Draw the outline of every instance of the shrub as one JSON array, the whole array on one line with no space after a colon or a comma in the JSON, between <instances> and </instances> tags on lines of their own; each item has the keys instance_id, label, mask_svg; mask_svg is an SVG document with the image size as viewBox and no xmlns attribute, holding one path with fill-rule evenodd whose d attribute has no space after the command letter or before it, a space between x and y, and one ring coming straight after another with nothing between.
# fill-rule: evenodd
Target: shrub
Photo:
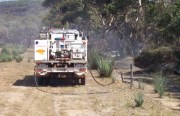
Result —
<instances>
[{"instance_id":1,"label":"shrub","mask_svg":"<svg viewBox=\"0 0 180 116\"><path fill-rule=\"evenodd\" d=\"M134 100L136 104L135 106L137 107L141 107L143 105L144 101L144 97L143 93L139 92L135 94L135 99Z\"/></svg>"},{"instance_id":2,"label":"shrub","mask_svg":"<svg viewBox=\"0 0 180 116\"><path fill-rule=\"evenodd\" d=\"M174 54L172 49L165 47L161 47L159 48L153 49L151 50L143 51L139 56L134 59L134 65L141 68L153 68L151 69L157 70L161 64L174 62L175 60Z\"/></svg>"},{"instance_id":3,"label":"shrub","mask_svg":"<svg viewBox=\"0 0 180 116\"><path fill-rule=\"evenodd\" d=\"M102 57L98 51L94 50L92 51L91 52L88 60L89 62L90 68L95 69L97 69L100 76L103 77L101 76L106 77L110 77L112 73L113 69L112 66L114 62L114 60L108 59L108 60Z\"/></svg>"},{"instance_id":4,"label":"shrub","mask_svg":"<svg viewBox=\"0 0 180 116\"><path fill-rule=\"evenodd\" d=\"M11 52L9 48L5 47L3 47L1 51L1 54L10 54Z\"/></svg>"},{"instance_id":5,"label":"shrub","mask_svg":"<svg viewBox=\"0 0 180 116\"><path fill-rule=\"evenodd\" d=\"M0 62L9 62L13 60L13 56L11 54L1 53L0 56Z\"/></svg>"},{"instance_id":6,"label":"shrub","mask_svg":"<svg viewBox=\"0 0 180 116\"><path fill-rule=\"evenodd\" d=\"M12 52L17 55L18 54L22 54L26 51L26 47L22 45L12 45L11 49L12 47Z\"/></svg>"},{"instance_id":7,"label":"shrub","mask_svg":"<svg viewBox=\"0 0 180 116\"><path fill-rule=\"evenodd\" d=\"M165 91L166 84L166 80L162 73L157 73L156 75L155 73L154 80L154 91L159 94L160 99L163 95Z\"/></svg>"},{"instance_id":8,"label":"shrub","mask_svg":"<svg viewBox=\"0 0 180 116\"><path fill-rule=\"evenodd\" d=\"M102 59L101 58L100 53L99 55L99 51L98 53L95 49L94 51L91 51L88 61L89 61L89 64L90 68L95 69L99 68L98 67L98 60Z\"/></svg>"},{"instance_id":9,"label":"shrub","mask_svg":"<svg viewBox=\"0 0 180 116\"><path fill-rule=\"evenodd\" d=\"M24 58L20 55L19 55L15 57L16 62L18 62L18 63L22 61L23 59Z\"/></svg>"},{"instance_id":10,"label":"shrub","mask_svg":"<svg viewBox=\"0 0 180 116\"><path fill-rule=\"evenodd\" d=\"M17 62L21 62L23 58L23 57L20 56L20 54L24 53L26 50L24 46L20 45L16 45L8 44L10 45L3 46L2 50L1 51L0 58L0 62L9 62L13 60L16 60Z\"/></svg>"},{"instance_id":11,"label":"shrub","mask_svg":"<svg viewBox=\"0 0 180 116\"><path fill-rule=\"evenodd\" d=\"M111 76L113 70L112 63L112 62L103 58L101 58L97 61L98 63L98 71L100 75L100 76L109 77Z\"/></svg>"}]
</instances>

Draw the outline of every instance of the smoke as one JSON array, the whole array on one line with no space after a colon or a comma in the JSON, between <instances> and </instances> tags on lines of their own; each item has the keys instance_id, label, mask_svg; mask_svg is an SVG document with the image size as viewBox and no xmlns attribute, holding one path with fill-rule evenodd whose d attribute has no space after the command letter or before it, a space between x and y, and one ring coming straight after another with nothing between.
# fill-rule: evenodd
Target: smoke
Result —
<instances>
[{"instance_id":1,"label":"smoke","mask_svg":"<svg viewBox=\"0 0 180 116\"><path fill-rule=\"evenodd\" d=\"M4 2L0 2L0 44L2 45L11 43L16 44L20 44L29 47L33 45L33 41L38 38L38 34L41 26L42 26L41 22L44 17L48 11L47 8L45 8L41 6L42 2L41 0L37 1L28 0L30 1L24 0L20 0L18 1L12 1Z\"/></svg>"},{"instance_id":2,"label":"smoke","mask_svg":"<svg viewBox=\"0 0 180 116\"><path fill-rule=\"evenodd\" d=\"M133 35L131 31L133 29L131 29L132 27L126 23L123 23L121 26L119 31L115 30L108 31L104 33L92 33L92 35L90 35L90 49L96 49L100 51L104 56L111 57L115 57L120 59L124 58L128 56L130 56L134 57L139 55L142 49L142 44L137 37L138 36Z\"/></svg>"}]
</instances>

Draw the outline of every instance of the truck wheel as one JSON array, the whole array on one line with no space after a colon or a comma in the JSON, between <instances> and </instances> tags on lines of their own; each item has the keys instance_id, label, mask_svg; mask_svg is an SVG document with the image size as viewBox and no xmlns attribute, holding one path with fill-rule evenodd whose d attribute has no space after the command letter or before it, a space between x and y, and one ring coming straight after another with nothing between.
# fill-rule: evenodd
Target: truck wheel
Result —
<instances>
[{"instance_id":1,"label":"truck wheel","mask_svg":"<svg viewBox=\"0 0 180 116\"><path fill-rule=\"evenodd\" d=\"M85 85L85 78L81 78L81 85Z\"/></svg>"},{"instance_id":2,"label":"truck wheel","mask_svg":"<svg viewBox=\"0 0 180 116\"><path fill-rule=\"evenodd\" d=\"M43 79L45 78L41 77L36 77L37 80L37 84L41 86L42 84L43 86Z\"/></svg>"},{"instance_id":3,"label":"truck wheel","mask_svg":"<svg viewBox=\"0 0 180 116\"><path fill-rule=\"evenodd\" d=\"M49 85L50 83L50 77L44 77L43 83L44 82L43 84L45 85Z\"/></svg>"}]
</instances>

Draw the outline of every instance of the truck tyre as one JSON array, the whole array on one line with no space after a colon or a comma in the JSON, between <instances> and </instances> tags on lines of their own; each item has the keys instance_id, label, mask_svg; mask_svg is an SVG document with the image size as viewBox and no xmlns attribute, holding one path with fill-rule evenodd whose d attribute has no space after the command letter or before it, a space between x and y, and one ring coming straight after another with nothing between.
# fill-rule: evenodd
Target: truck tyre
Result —
<instances>
[{"instance_id":1,"label":"truck tyre","mask_svg":"<svg viewBox=\"0 0 180 116\"><path fill-rule=\"evenodd\" d=\"M43 79L45 78L41 77L36 77L37 79L37 84L40 86L44 85L43 84Z\"/></svg>"},{"instance_id":2,"label":"truck tyre","mask_svg":"<svg viewBox=\"0 0 180 116\"><path fill-rule=\"evenodd\" d=\"M81 85L85 85L85 78L81 78Z\"/></svg>"},{"instance_id":3,"label":"truck tyre","mask_svg":"<svg viewBox=\"0 0 180 116\"><path fill-rule=\"evenodd\" d=\"M49 85L50 83L50 77L44 77L43 80L44 78L43 83L45 85Z\"/></svg>"}]
</instances>

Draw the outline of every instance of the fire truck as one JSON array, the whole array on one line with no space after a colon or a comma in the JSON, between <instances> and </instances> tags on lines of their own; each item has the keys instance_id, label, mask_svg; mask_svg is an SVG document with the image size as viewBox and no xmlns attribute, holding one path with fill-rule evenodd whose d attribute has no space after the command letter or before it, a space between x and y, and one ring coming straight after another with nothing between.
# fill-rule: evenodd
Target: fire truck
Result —
<instances>
[{"instance_id":1,"label":"fire truck","mask_svg":"<svg viewBox=\"0 0 180 116\"><path fill-rule=\"evenodd\" d=\"M34 72L35 78L39 86L40 85L46 85L50 83L50 81L53 77L62 78L74 79L79 83L83 85L85 85L85 74L87 71L87 52L88 36L84 36L83 32L79 31L75 29L47 29L49 30L40 33L40 38L36 40L34 40L34 51L35 49L34 56L35 63Z\"/></svg>"}]
</instances>

